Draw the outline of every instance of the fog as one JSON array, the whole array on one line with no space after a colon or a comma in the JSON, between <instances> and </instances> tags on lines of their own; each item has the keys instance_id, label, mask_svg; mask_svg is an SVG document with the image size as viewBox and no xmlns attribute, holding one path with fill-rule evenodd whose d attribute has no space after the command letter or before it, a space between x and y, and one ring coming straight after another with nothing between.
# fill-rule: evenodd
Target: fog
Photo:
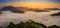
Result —
<instances>
[{"instance_id":1,"label":"fog","mask_svg":"<svg viewBox=\"0 0 60 28\"><path fill-rule=\"evenodd\" d=\"M52 25L56 25L60 26L60 16L49 16L52 14L59 12L59 10L57 11L51 11L50 9L50 12L37 12L31 11L27 11L24 13L13 13L10 11L2 11L2 14L0 14L0 27L5 27L11 22L13 22L15 24L22 22L21 21L25 22L31 19L32 20L35 22L44 24L44 25L48 26Z\"/></svg>"}]
</instances>

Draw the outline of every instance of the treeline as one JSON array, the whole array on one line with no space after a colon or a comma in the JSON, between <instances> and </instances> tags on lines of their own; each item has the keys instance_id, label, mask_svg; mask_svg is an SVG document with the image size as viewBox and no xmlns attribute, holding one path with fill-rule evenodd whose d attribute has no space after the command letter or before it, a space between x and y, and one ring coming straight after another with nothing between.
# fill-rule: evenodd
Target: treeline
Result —
<instances>
[{"instance_id":1,"label":"treeline","mask_svg":"<svg viewBox=\"0 0 60 28\"><path fill-rule=\"evenodd\" d=\"M34 23L36 22L29 20L31 21L28 21L24 23L22 22L18 24L13 24L12 22L6 27L9 28L60 28L60 27L56 25L48 26L48 27L40 23Z\"/></svg>"}]
</instances>

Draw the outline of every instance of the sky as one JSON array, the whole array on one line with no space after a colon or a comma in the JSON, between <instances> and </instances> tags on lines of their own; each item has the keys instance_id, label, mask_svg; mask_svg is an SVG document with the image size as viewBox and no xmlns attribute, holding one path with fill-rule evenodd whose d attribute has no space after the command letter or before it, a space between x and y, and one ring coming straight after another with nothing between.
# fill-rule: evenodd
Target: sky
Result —
<instances>
[{"instance_id":1,"label":"sky","mask_svg":"<svg viewBox=\"0 0 60 28\"><path fill-rule=\"evenodd\" d=\"M59 4L60 6L60 0L0 0L0 6L2 6L9 5L19 7L17 6L21 7L20 6L24 7L33 8L60 8Z\"/></svg>"},{"instance_id":2,"label":"sky","mask_svg":"<svg viewBox=\"0 0 60 28\"><path fill-rule=\"evenodd\" d=\"M60 3L60 0L0 0L0 3L11 2L17 2L15 1L24 2L30 2L28 1L33 2L35 2L33 1L38 2L45 2L43 1L55 2Z\"/></svg>"}]
</instances>

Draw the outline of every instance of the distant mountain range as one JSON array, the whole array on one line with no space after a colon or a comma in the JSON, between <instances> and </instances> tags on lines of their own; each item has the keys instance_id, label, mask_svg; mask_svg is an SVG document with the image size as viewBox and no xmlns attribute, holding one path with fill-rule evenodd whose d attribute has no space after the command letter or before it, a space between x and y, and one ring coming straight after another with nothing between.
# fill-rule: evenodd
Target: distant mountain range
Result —
<instances>
[{"instance_id":1,"label":"distant mountain range","mask_svg":"<svg viewBox=\"0 0 60 28\"><path fill-rule=\"evenodd\" d=\"M46 10L60 10L59 8L49 8Z\"/></svg>"},{"instance_id":2,"label":"distant mountain range","mask_svg":"<svg viewBox=\"0 0 60 28\"><path fill-rule=\"evenodd\" d=\"M51 8L39 9L30 8L22 7L16 7L10 6L6 6L1 9L0 10L1 11L10 11L14 13L24 13L26 11L30 11L41 12L51 12L47 10L60 10L59 8Z\"/></svg>"},{"instance_id":3,"label":"distant mountain range","mask_svg":"<svg viewBox=\"0 0 60 28\"><path fill-rule=\"evenodd\" d=\"M53 16L60 16L60 12L53 14L50 15Z\"/></svg>"},{"instance_id":4,"label":"distant mountain range","mask_svg":"<svg viewBox=\"0 0 60 28\"><path fill-rule=\"evenodd\" d=\"M5 6L7 7L2 7L4 8L0 9L0 11L10 11L14 13L24 13L24 11L20 9L22 9L21 7L19 10L19 8L11 6Z\"/></svg>"},{"instance_id":5,"label":"distant mountain range","mask_svg":"<svg viewBox=\"0 0 60 28\"><path fill-rule=\"evenodd\" d=\"M1 12L0 12L1 15L3 13Z\"/></svg>"}]
</instances>

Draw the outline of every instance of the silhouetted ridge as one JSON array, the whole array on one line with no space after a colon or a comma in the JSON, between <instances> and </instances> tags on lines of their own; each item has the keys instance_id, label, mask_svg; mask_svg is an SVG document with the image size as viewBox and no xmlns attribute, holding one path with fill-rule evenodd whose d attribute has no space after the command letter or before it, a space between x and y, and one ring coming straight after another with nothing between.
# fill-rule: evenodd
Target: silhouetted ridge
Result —
<instances>
[{"instance_id":1,"label":"silhouetted ridge","mask_svg":"<svg viewBox=\"0 0 60 28\"><path fill-rule=\"evenodd\" d=\"M1 14L2 14L1 10L0 13Z\"/></svg>"},{"instance_id":2,"label":"silhouetted ridge","mask_svg":"<svg viewBox=\"0 0 60 28\"><path fill-rule=\"evenodd\" d=\"M36 10L36 12L49 12L51 11L45 10Z\"/></svg>"},{"instance_id":3,"label":"silhouetted ridge","mask_svg":"<svg viewBox=\"0 0 60 28\"><path fill-rule=\"evenodd\" d=\"M52 8L54 9L50 9L53 10L60 10L59 8Z\"/></svg>"},{"instance_id":4,"label":"silhouetted ridge","mask_svg":"<svg viewBox=\"0 0 60 28\"><path fill-rule=\"evenodd\" d=\"M2 8L2 11L6 11L11 10L15 7L12 6L6 6Z\"/></svg>"},{"instance_id":5,"label":"silhouetted ridge","mask_svg":"<svg viewBox=\"0 0 60 28\"><path fill-rule=\"evenodd\" d=\"M14 13L23 13L25 12L21 9L22 7L19 9L16 7L10 6L6 6L1 9L0 10L1 11L10 11Z\"/></svg>"},{"instance_id":6,"label":"silhouetted ridge","mask_svg":"<svg viewBox=\"0 0 60 28\"><path fill-rule=\"evenodd\" d=\"M60 12L53 14L50 15L53 16L60 16Z\"/></svg>"},{"instance_id":7,"label":"silhouetted ridge","mask_svg":"<svg viewBox=\"0 0 60 28\"><path fill-rule=\"evenodd\" d=\"M22 13L26 12L22 10L17 8L15 8L11 10L11 12L16 13Z\"/></svg>"}]
</instances>

